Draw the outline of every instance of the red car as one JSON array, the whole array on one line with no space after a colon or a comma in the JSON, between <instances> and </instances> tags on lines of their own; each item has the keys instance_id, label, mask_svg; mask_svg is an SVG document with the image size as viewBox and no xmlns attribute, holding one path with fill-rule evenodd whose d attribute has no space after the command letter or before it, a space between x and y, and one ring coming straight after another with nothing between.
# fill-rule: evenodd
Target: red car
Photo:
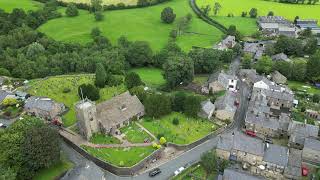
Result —
<instances>
[{"instance_id":1,"label":"red car","mask_svg":"<svg viewBox=\"0 0 320 180\"><path fill-rule=\"evenodd\" d=\"M302 176L308 176L308 171L307 167L303 167L305 166L301 167L302 172Z\"/></svg>"},{"instance_id":2,"label":"red car","mask_svg":"<svg viewBox=\"0 0 320 180\"><path fill-rule=\"evenodd\" d=\"M245 133L250 136L252 137L256 137L256 133L254 131L246 130Z\"/></svg>"}]
</instances>

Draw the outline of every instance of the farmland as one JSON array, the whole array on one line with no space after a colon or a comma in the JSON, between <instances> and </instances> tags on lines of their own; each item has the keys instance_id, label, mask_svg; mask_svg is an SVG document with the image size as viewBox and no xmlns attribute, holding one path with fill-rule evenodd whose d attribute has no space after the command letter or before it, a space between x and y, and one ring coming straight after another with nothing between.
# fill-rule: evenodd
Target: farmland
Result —
<instances>
[{"instance_id":1,"label":"farmland","mask_svg":"<svg viewBox=\"0 0 320 180\"><path fill-rule=\"evenodd\" d=\"M55 39L60 41L86 43L92 41L90 34L92 27L99 27L103 35L110 39L110 40L114 45L116 43L118 38L123 35L132 41L148 41L153 50L158 50L165 46L169 38L170 31L176 27L176 23L170 24L166 24L160 21L160 14L164 7L172 7L177 15L177 19L184 16L190 12L193 16L187 32L177 38L177 43L182 49L187 50L191 49L193 46L206 47L210 47L215 43L220 40L222 34L219 30L197 18L188 4L188 1L184 0L174 0L154 6L143 8L121 10L109 11L104 12L105 19L100 22L95 22L93 15L86 11L80 11L80 15L76 17L64 17L51 20L40 27L39 30L40 31Z\"/></svg>"},{"instance_id":2,"label":"farmland","mask_svg":"<svg viewBox=\"0 0 320 180\"><path fill-rule=\"evenodd\" d=\"M126 5L135 5L137 4L137 0L102 0L102 4L105 5L116 5L120 3L124 3ZM90 4L91 1L89 0L58 0L60 1L69 3L73 2L71 3L77 3Z\"/></svg>"},{"instance_id":3,"label":"farmland","mask_svg":"<svg viewBox=\"0 0 320 180\"><path fill-rule=\"evenodd\" d=\"M21 8L25 10L34 10L42 6L42 4L38 2L29 0L0 0L0 8L6 10L4 11L8 12L12 11L15 8Z\"/></svg>"}]
</instances>

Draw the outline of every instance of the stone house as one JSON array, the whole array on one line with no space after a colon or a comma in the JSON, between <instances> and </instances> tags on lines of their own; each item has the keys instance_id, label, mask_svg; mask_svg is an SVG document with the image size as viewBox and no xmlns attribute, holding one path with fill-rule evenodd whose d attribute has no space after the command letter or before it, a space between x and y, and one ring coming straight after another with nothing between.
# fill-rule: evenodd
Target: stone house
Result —
<instances>
[{"instance_id":1,"label":"stone house","mask_svg":"<svg viewBox=\"0 0 320 180\"><path fill-rule=\"evenodd\" d=\"M317 126L312 125L299 122L295 121L291 121L288 128L289 143L289 147L297 148L298 149L303 149L305 143L305 139L311 137L316 138L318 137L319 127Z\"/></svg>"},{"instance_id":2,"label":"stone house","mask_svg":"<svg viewBox=\"0 0 320 180\"><path fill-rule=\"evenodd\" d=\"M218 157L228 160L232 160L241 162L245 162L251 164L251 165L255 165L262 162L264 154L264 145L262 141L262 140L250 137L240 132L236 131L235 132L226 134L220 136L219 139L216 150L216 153Z\"/></svg>"},{"instance_id":3,"label":"stone house","mask_svg":"<svg viewBox=\"0 0 320 180\"><path fill-rule=\"evenodd\" d=\"M235 76L229 75L223 72L221 72L218 76L217 80L209 83L208 88L213 91L213 93L225 90L235 90L237 85L237 78Z\"/></svg>"},{"instance_id":4,"label":"stone house","mask_svg":"<svg viewBox=\"0 0 320 180\"><path fill-rule=\"evenodd\" d=\"M230 36L230 35L228 36L216 45L215 44L214 49L223 50L231 49L232 48L236 45L235 36Z\"/></svg>"},{"instance_id":5,"label":"stone house","mask_svg":"<svg viewBox=\"0 0 320 180\"><path fill-rule=\"evenodd\" d=\"M266 170L272 172L273 174L277 174L282 175L284 171L287 166L289 157L289 150L287 147L281 146L274 144L266 144L265 149L265 151L263 159L263 164L265 164Z\"/></svg>"},{"instance_id":6,"label":"stone house","mask_svg":"<svg viewBox=\"0 0 320 180\"><path fill-rule=\"evenodd\" d=\"M320 120L320 113L317 111L312 110L308 109L307 109L305 113L306 117L318 120L319 122Z\"/></svg>"},{"instance_id":7,"label":"stone house","mask_svg":"<svg viewBox=\"0 0 320 180\"><path fill-rule=\"evenodd\" d=\"M287 78L279 72L278 71L274 71L271 75L271 77L272 81L278 84L286 84L287 82Z\"/></svg>"},{"instance_id":8,"label":"stone house","mask_svg":"<svg viewBox=\"0 0 320 180\"><path fill-rule=\"evenodd\" d=\"M290 148L289 151L289 155L288 162L287 166L284 171L284 176L289 179L297 180L301 178L301 174L302 174L301 170L302 158L302 150L294 149L295 148Z\"/></svg>"},{"instance_id":9,"label":"stone house","mask_svg":"<svg viewBox=\"0 0 320 180\"><path fill-rule=\"evenodd\" d=\"M286 54L282 53L278 53L280 54L276 54L272 56L271 57L273 61L282 61L291 62L291 61Z\"/></svg>"},{"instance_id":10,"label":"stone house","mask_svg":"<svg viewBox=\"0 0 320 180\"><path fill-rule=\"evenodd\" d=\"M294 25L290 22L281 16L260 16L258 19L258 25L261 32L266 36L276 36L283 35L291 37L296 37L296 29Z\"/></svg>"},{"instance_id":11,"label":"stone house","mask_svg":"<svg viewBox=\"0 0 320 180\"><path fill-rule=\"evenodd\" d=\"M201 108L199 113L198 114L199 117L207 119L211 119L212 116L214 112L215 108L214 104L210 101L210 99L202 102L201 103Z\"/></svg>"},{"instance_id":12,"label":"stone house","mask_svg":"<svg viewBox=\"0 0 320 180\"><path fill-rule=\"evenodd\" d=\"M30 96L25 102L24 109L28 114L36 116L47 120L51 120L60 115L65 111L65 107L63 103L58 103L53 100L49 98L44 97Z\"/></svg>"},{"instance_id":13,"label":"stone house","mask_svg":"<svg viewBox=\"0 0 320 180\"><path fill-rule=\"evenodd\" d=\"M119 132L118 129L129 124L132 119L138 119L145 114L144 106L140 101L135 94L133 97L128 91L124 93L114 97L109 100L96 105L96 104L88 100L82 101L76 104L76 114L79 121L78 126L79 126L80 134L84 136L85 138L90 139L93 133L101 132L107 134L114 134Z\"/></svg>"},{"instance_id":14,"label":"stone house","mask_svg":"<svg viewBox=\"0 0 320 180\"><path fill-rule=\"evenodd\" d=\"M245 80L243 81L245 82L251 87L257 82L261 80L262 80L262 76L258 75L255 69L241 69L239 72L240 77Z\"/></svg>"},{"instance_id":15,"label":"stone house","mask_svg":"<svg viewBox=\"0 0 320 180\"><path fill-rule=\"evenodd\" d=\"M320 141L314 138L310 137L309 137L305 139L304 147L302 151L302 161L305 163L312 164L310 165L318 166L320 163Z\"/></svg>"},{"instance_id":16,"label":"stone house","mask_svg":"<svg viewBox=\"0 0 320 180\"><path fill-rule=\"evenodd\" d=\"M234 116L237 109L237 107L235 104L235 103L237 100L236 94L233 92L229 91L228 90L224 96L217 99L214 105L215 105L216 110L215 113L215 117L221 120L228 120L233 121Z\"/></svg>"},{"instance_id":17,"label":"stone house","mask_svg":"<svg viewBox=\"0 0 320 180\"><path fill-rule=\"evenodd\" d=\"M256 176L252 175L247 172L242 171L228 168L229 169L225 169L223 175L219 175L218 178L218 180L263 180L266 179L260 176Z\"/></svg>"}]
</instances>

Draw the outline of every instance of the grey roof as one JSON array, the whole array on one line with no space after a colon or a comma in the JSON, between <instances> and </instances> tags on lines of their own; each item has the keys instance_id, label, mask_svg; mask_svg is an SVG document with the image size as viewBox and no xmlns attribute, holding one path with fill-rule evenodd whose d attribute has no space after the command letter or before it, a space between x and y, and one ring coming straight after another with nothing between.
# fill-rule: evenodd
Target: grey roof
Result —
<instances>
[{"instance_id":1,"label":"grey roof","mask_svg":"<svg viewBox=\"0 0 320 180\"><path fill-rule=\"evenodd\" d=\"M86 161L86 162L78 166L77 166L66 173L61 179L62 180L93 180L93 179L97 180L101 180L106 179L104 173L104 171L102 170L92 162L90 161Z\"/></svg>"},{"instance_id":2,"label":"grey roof","mask_svg":"<svg viewBox=\"0 0 320 180\"><path fill-rule=\"evenodd\" d=\"M254 176L245 172L241 172L238 170L236 170L230 169L229 168L224 170L223 179L226 180L262 180L265 178L258 176Z\"/></svg>"},{"instance_id":3,"label":"grey roof","mask_svg":"<svg viewBox=\"0 0 320 180\"><path fill-rule=\"evenodd\" d=\"M202 102L201 103L201 110L208 115L213 111L214 111L215 107L213 103L209 100L207 100Z\"/></svg>"},{"instance_id":4,"label":"grey roof","mask_svg":"<svg viewBox=\"0 0 320 180\"><path fill-rule=\"evenodd\" d=\"M304 144L307 137L318 137L318 135L319 127L317 126L306 124L299 122L295 121L291 121L288 128L288 133L290 136L290 137L289 141L292 142L300 144Z\"/></svg>"},{"instance_id":5,"label":"grey roof","mask_svg":"<svg viewBox=\"0 0 320 180\"><path fill-rule=\"evenodd\" d=\"M289 156L289 152L287 147L281 146L274 144L266 144L266 149L264 154L263 161L278 165L283 167L287 166Z\"/></svg>"},{"instance_id":6,"label":"grey roof","mask_svg":"<svg viewBox=\"0 0 320 180\"><path fill-rule=\"evenodd\" d=\"M130 119L138 114L143 112L144 114L144 107L142 103L140 101L135 94L133 97L128 91L124 93L114 97L112 99L96 105L97 113L97 117L100 122L106 127L111 127L118 124Z\"/></svg>"},{"instance_id":7,"label":"grey roof","mask_svg":"<svg viewBox=\"0 0 320 180\"><path fill-rule=\"evenodd\" d=\"M14 95L12 93L2 90L0 90L0 103L9 95Z\"/></svg>"},{"instance_id":8,"label":"grey roof","mask_svg":"<svg viewBox=\"0 0 320 180\"><path fill-rule=\"evenodd\" d=\"M260 81L262 78L262 76L258 75L255 69L241 69L239 73L242 77L249 79L250 81L254 83Z\"/></svg>"},{"instance_id":9,"label":"grey roof","mask_svg":"<svg viewBox=\"0 0 320 180\"><path fill-rule=\"evenodd\" d=\"M294 99L294 95L290 93L284 92L275 91L269 90L270 91L266 91L266 96L271 97L278 99L284 100L287 101L292 101L292 103Z\"/></svg>"},{"instance_id":10,"label":"grey roof","mask_svg":"<svg viewBox=\"0 0 320 180\"><path fill-rule=\"evenodd\" d=\"M54 101L53 100L49 98L43 97L31 96L33 97L28 98L25 102L24 108L29 109L34 109L32 108L39 109L49 112L51 111L58 106L64 106L61 104L59 104Z\"/></svg>"},{"instance_id":11,"label":"grey roof","mask_svg":"<svg viewBox=\"0 0 320 180\"><path fill-rule=\"evenodd\" d=\"M244 49L243 47L244 52L252 53L256 53L257 49L258 51L258 45L260 44L256 43L252 43L246 42L244 44Z\"/></svg>"},{"instance_id":12,"label":"grey roof","mask_svg":"<svg viewBox=\"0 0 320 180\"><path fill-rule=\"evenodd\" d=\"M278 29L279 28L279 24L277 23L263 23L265 22L259 24L262 29Z\"/></svg>"},{"instance_id":13,"label":"grey roof","mask_svg":"<svg viewBox=\"0 0 320 180\"><path fill-rule=\"evenodd\" d=\"M262 141L262 140L250 137L246 135L241 132L235 131L233 136L232 133L230 133L221 135L217 147L218 149L222 149L227 151L231 151L233 149L243 152L245 152L259 156L263 156L264 152L264 145Z\"/></svg>"},{"instance_id":14,"label":"grey roof","mask_svg":"<svg viewBox=\"0 0 320 180\"><path fill-rule=\"evenodd\" d=\"M259 59L263 56L263 51L264 50L260 49L258 50L257 50L254 56L254 59L258 60Z\"/></svg>"},{"instance_id":15,"label":"grey roof","mask_svg":"<svg viewBox=\"0 0 320 180\"><path fill-rule=\"evenodd\" d=\"M29 94L28 93L20 91L16 91L15 94L17 96L21 97L25 97Z\"/></svg>"},{"instance_id":16,"label":"grey roof","mask_svg":"<svg viewBox=\"0 0 320 180\"><path fill-rule=\"evenodd\" d=\"M287 79L286 77L279 72L278 71L274 71L271 75L272 76L272 80L276 83L278 84L282 84L286 83Z\"/></svg>"},{"instance_id":17,"label":"grey roof","mask_svg":"<svg viewBox=\"0 0 320 180\"><path fill-rule=\"evenodd\" d=\"M282 60L287 61L289 59L287 55L283 53L278 53L280 54L276 54L272 56L271 55L272 60L277 61L278 60Z\"/></svg>"},{"instance_id":18,"label":"grey roof","mask_svg":"<svg viewBox=\"0 0 320 180\"><path fill-rule=\"evenodd\" d=\"M229 84L229 79L231 79L236 80L237 78L235 76L229 75L223 72L221 72L218 77L218 81L223 87L227 88Z\"/></svg>"},{"instance_id":19,"label":"grey roof","mask_svg":"<svg viewBox=\"0 0 320 180\"><path fill-rule=\"evenodd\" d=\"M227 91L225 95L224 96L219 98L215 103L214 106L215 104L216 109L222 110L222 109L226 110L230 112L235 112L237 108L234 104L234 103L236 99L236 94L230 91Z\"/></svg>"},{"instance_id":20,"label":"grey roof","mask_svg":"<svg viewBox=\"0 0 320 180\"><path fill-rule=\"evenodd\" d=\"M302 154L302 150L294 149L295 148L290 148L289 153L288 164L286 168L285 169L285 174L294 175L292 176L300 177L301 175L301 170Z\"/></svg>"},{"instance_id":21,"label":"grey roof","mask_svg":"<svg viewBox=\"0 0 320 180\"><path fill-rule=\"evenodd\" d=\"M291 25L291 23L283 17L281 16L262 16L258 17L258 22L261 23L276 23L288 25Z\"/></svg>"},{"instance_id":22,"label":"grey roof","mask_svg":"<svg viewBox=\"0 0 320 180\"><path fill-rule=\"evenodd\" d=\"M305 141L304 148L313 149L311 150L319 151L320 153L320 141L314 138L306 138Z\"/></svg>"}]
</instances>

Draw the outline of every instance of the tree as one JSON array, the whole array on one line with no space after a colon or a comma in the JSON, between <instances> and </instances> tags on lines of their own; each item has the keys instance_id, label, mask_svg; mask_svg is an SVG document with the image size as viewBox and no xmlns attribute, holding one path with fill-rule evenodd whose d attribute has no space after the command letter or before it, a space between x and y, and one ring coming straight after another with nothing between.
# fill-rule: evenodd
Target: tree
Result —
<instances>
[{"instance_id":1,"label":"tree","mask_svg":"<svg viewBox=\"0 0 320 180\"><path fill-rule=\"evenodd\" d=\"M175 21L176 15L175 13L174 13L172 8L171 7L167 7L163 9L161 13L161 20L166 23L169 24L173 23L174 19Z\"/></svg>"},{"instance_id":2,"label":"tree","mask_svg":"<svg viewBox=\"0 0 320 180\"><path fill-rule=\"evenodd\" d=\"M164 144L168 141L163 137L161 137L159 141L162 146Z\"/></svg>"},{"instance_id":3,"label":"tree","mask_svg":"<svg viewBox=\"0 0 320 180\"><path fill-rule=\"evenodd\" d=\"M291 79L297 81L304 81L306 78L306 72L307 62L305 60L301 59L296 59L298 60L294 60L292 66L291 75Z\"/></svg>"},{"instance_id":4,"label":"tree","mask_svg":"<svg viewBox=\"0 0 320 180\"><path fill-rule=\"evenodd\" d=\"M162 94L150 94L152 95L148 95L145 101L145 109L147 116L148 116L156 118L169 114L172 110L171 109L171 101L170 97L167 96Z\"/></svg>"},{"instance_id":5,"label":"tree","mask_svg":"<svg viewBox=\"0 0 320 180\"><path fill-rule=\"evenodd\" d=\"M134 87L144 85L144 84L141 79L139 75L138 74L134 72L131 72L127 74L125 78L125 84L128 89L130 89Z\"/></svg>"},{"instance_id":6,"label":"tree","mask_svg":"<svg viewBox=\"0 0 320 180\"><path fill-rule=\"evenodd\" d=\"M178 33L176 34L180 35L185 31L187 30L191 21L192 17L192 15L190 14L185 15L187 16L182 17L177 20L177 31Z\"/></svg>"},{"instance_id":7,"label":"tree","mask_svg":"<svg viewBox=\"0 0 320 180\"><path fill-rule=\"evenodd\" d=\"M201 8L202 12L206 15L208 16L210 11L211 10L210 5L208 5L206 6Z\"/></svg>"},{"instance_id":8,"label":"tree","mask_svg":"<svg viewBox=\"0 0 320 180\"><path fill-rule=\"evenodd\" d=\"M145 91L143 86L138 86L134 87L130 89L129 90L129 91L132 95L136 95L140 101L144 104L145 100L147 96L147 92Z\"/></svg>"},{"instance_id":9,"label":"tree","mask_svg":"<svg viewBox=\"0 0 320 180\"><path fill-rule=\"evenodd\" d=\"M319 103L320 99L320 94L314 94L312 100L314 103Z\"/></svg>"},{"instance_id":10,"label":"tree","mask_svg":"<svg viewBox=\"0 0 320 180\"><path fill-rule=\"evenodd\" d=\"M10 76L11 75L9 70L5 69L7 68L1 68L0 66L0 76Z\"/></svg>"},{"instance_id":11,"label":"tree","mask_svg":"<svg viewBox=\"0 0 320 180\"><path fill-rule=\"evenodd\" d=\"M200 107L201 99L199 96L189 95L191 96L187 96L184 104L184 113L189 116L192 117L197 117L197 115L200 110L201 106Z\"/></svg>"},{"instance_id":12,"label":"tree","mask_svg":"<svg viewBox=\"0 0 320 180\"><path fill-rule=\"evenodd\" d=\"M44 53L45 49L40 43L36 42L33 43L28 46L26 54L28 58L35 58L40 55Z\"/></svg>"},{"instance_id":13,"label":"tree","mask_svg":"<svg viewBox=\"0 0 320 180\"><path fill-rule=\"evenodd\" d=\"M101 11L96 11L94 12L94 16L96 21L102 21L104 19L104 15L102 11L100 10Z\"/></svg>"},{"instance_id":14,"label":"tree","mask_svg":"<svg viewBox=\"0 0 320 180\"><path fill-rule=\"evenodd\" d=\"M105 68L102 63L97 63L96 67L95 78L95 85L100 88L103 88L105 86L107 78L107 74Z\"/></svg>"},{"instance_id":15,"label":"tree","mask_svg":"<svg viewBox=\"0 0 320 180\"><path fill-rule=\"evenodd\" d=\"M91 11L93 12L102 11L103 10L102 1L103 0L91 0Z\"/></svg>"},{"instance_id":16,"label":"tree","mask_svg":"<svg viewBox=\"0 0 320 180\"><path fill-rule=\"evenodd\" d=\"M91 36L94 38L98 36L100 36L101 32L99 28L97 27L93 27L95 28L92 28L91 32Z\"/></svg>"},{"instance_id":17,"label":"tree","mask_svg":"<svg viewBox=\"0 0 320 180\"><path fill-rule=\"evenodd\" d=\"M264 56L260 59L259 59L255 66L255 70L256 69L258 73L263 74L270 74L272 70L273 64L273 63L270 57Z\"/></svg>"},{"instance_id":18,"label":"tree","mask_svg":"<svg viewBox=\"0 0 320 180\"><path fill-rule=\"evenodd\" d=\"M252 8L249 13L250 17L252 18L256 18L258 13L257 14L257 9L256 8Z\"/></svg>"},{"instance_id":19,"label":"tree","mask_svg":"<svg viewBox=\"0 0 320 180\"><path fill-rule=\"evenodd\" d=\"M303 55L303 48L302 41L298 39L290 37L284 36L281 35L278 39L276 43L274 44L275 52L276 53L284 53L288 55L304 56Z\"/></svg>"},{"instance_id":20,"label":"tree","mask_svg":"<svg viewBox=\"0 0 320 180\"><path fill-rule=\"evenodd\" d=\"M153 53L152 50L147 42L143 41L135 41L135 42L131 44L128 50L128 52L126 56L127 61L133 66L140 66L140 67L151 63L152 61L152 57Z\"/></svg>"},{"instance_id":21,"label":"tree","mask_svg":"<svg viewBox=\"0 0 320 180\"><path fill-rule=\"evenodd\" d=\"M79 13L77 8L75 4L73 3L69 3L66 9L66 12L65 12L67 16L71 17L78 16Z\"/></svg>"},{"instance_id":22,"label":"tree","mask_svg":"<svg viewBox=\"0 0 320 180\"><path fill-rule=\"evenodd\" d=\"M311 28L306 28L308 29L305 29L299 32L299 36L303 38L308 38L312 37L312 32Z\"/></svg>"},{"instance_id":23,"label":"tree","mask_svg":"<svg viewBox=\"0 0 320 180\"><path fill-rule=\"evenodd\" d=\"M273 11L269 11L267 15L268 16L274 16L274 12Z\"/></svg>"},{"instance_id":24,"label":"tree","mask_svg":"<svg viewBox=\"0 0 320 180\"><path fill-rule=\"evenodd\" d=\"M185 93L180 91L176 93L175 92L173 99L172 105L172 109L177 112L181 112L184 111L184 106L186 98L187 97Z\"/></svg>"},{"instance_id":25,"label":"tree","mask_svg":"<svg viewBox=\"0 0 320 180\"><path fill-rule=\"evenodd\" d=\"M308 38L304 46L304 50L305 54L309 54L311 55L315 53L317 51L318 47L317 43L318 43L317 39L315 38Z\"/></svg>"},{"instance_id":26,"label":"tree","mask_svg":"<svg viewBox=\"0 0 320 180\"><path fill-rule=\"evenodd\" d=\"M178 118L174 118L172 121L173 124L175 125L179 125L179 119Z\"/></svg>"},{"instance_id":27,"label":"tree","mask_svg":"<svg viewBox=\"0 0 320 180\"><path fill-rule=\"evenodd\" d=\"M78 87L78 94L81 99L83 98L87 98L91 100L91 101L95 101L99 99L100 97L99 93L99 89L94 86L91 84L83 84Z\"/></svg>"},{"instance_id":28,"label":"tree","mask_svg":"<svg viewBox=\"0 0 320 180\"><path fill-rule=\"evenodd\" d=\"M213 10L214 10L214 15L217 15L221 8L221 4L217 2L215 2Z\"/></svg>"},{"instance_id":29,"label":"tree","mask_svg":"<svg viewBox=\"0 0 320 180\"><path fill-rule=\"evenodd\" d=\"M201 165L205 170L208 174L213 172L217 170L218 169L217 166L218 168L217 162L217 158L215 154L210 151L205 153L204 152L201 156L201 160L200 163Z\"/></svg>"},{"instance_id":30,"label":"tree","mask_svg":"<svg viewBox=\"0 0 320 180\"><path fill-rule=\"evenodd\" d=\"M247 12L243 11L241 14L241 17L246 17L247 16Z\"/></svg>"},{"instance_id":31,"label":"tree","mask_svg":"<svg viewBox=\"0 0 320 180\"><path fill-rule=\"evenodd\" d=\"M188 57L184 55L173 55L169 57L168 56L167 62L163 65L164 73L164 78L166 79L168 88L173 88L179 85L183 84L187 84L191 82L192 82L194 75L194 66L192 60Z\"/></svg>"},{"instance_id":32,"label":"tree","mask_svg":"<svg viewBox=\"0 0 320 180\"><path fill-rule=\"evenodd\" d=\"M241 63L242 69L251 69L251 65L252 55L246 53L246 55L245 53L241 60Z\"/></svg>"},{"instance_id":33,"label":"tree","mask_svg":"<svg viewBox=\"0 0 320 180\"><path fill-rule=\"evenodd\" d=\"M271 56L275 54L275 49L273 45L274 44L267 44L265 47L265 54L269 56Z\"/></svg>"},{"instance_id":34,"label":"tree","mask_svg":"<svg viewBox=\"0 0 320 180\"><path fill-rule=\"evenodd\" d=\"M242 47L239 43L236 43L234 47L232 49L235 55L237 56L241 56L243 52Z\"/></svg>"},{"instance_id":35,"label":"tree","mask_svg":"<svg viewBox=\"0 0 320 180\"><path fill-rule=\"evenodd\" d=\"M289 79L291 79L292 64L291 62L281 61L276 61L273 66L273 71L278 71L283 75Z\"/></svg>"},{"instance_id":36,"label":"tree","mask_svg":"<svg viewBox=\"0 0 320 180\"><path fill-rule=\"evenodd\" d=\"M306 72L307 70L306 74L307 72L307 77L310 81L319 82L320 82L320 70L319 72L320 66L320 51L316 51L318 52L316 53L310 57L307 63Z\"/></svg>"}]
</instances>

